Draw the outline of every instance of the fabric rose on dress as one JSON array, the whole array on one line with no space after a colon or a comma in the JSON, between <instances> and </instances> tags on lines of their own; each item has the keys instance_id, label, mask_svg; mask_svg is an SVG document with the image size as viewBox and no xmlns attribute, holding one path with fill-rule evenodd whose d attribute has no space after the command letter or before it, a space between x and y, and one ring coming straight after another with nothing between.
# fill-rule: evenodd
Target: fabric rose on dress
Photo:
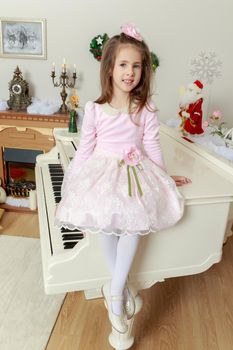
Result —
<instances>
[{"instance_id":1,"label":"fabric rose on dress","mask_svg":"<svg viewBox=\"0 0 233 350\"><path fill-rule=\"evenodd\" d=\"M128 23L121 27L121 29L122 33L123 33L139 41L142 41L143 39L138 28L132 23Z\"/></svg>"},{"instance_id":2,"label":"fabric rose on dress","mask_svg":"<svg viewBox=\"0 0 233 350\"><path fill-rule=\"evenodd\" d=\"M121 167L125 165L127 166L128 189L128 193L131 198L132 196L132 182L131 175L132 175L135 181L138 192L141 197L143 194L137 173L137 170L142 171L143 169L140 163L141 159L142 161L142 156L141 151L134 147L131 147L130 149L124 152L123 160L119 161L119 166Z\"/></svg>"},{"instance_id":3,"label":"fabric rose on dress","mask_svg":"<svg viewBox=\"0 0 233 350\"><path fill-rule=\"evenodd\" d=\"M141 151L133 147L131 147L130 150L124 152L124 156L123 159L126 164L130 166L134 166L140 164L138 163L142 160L142 156Z\"/></svg>"}]
</instances>

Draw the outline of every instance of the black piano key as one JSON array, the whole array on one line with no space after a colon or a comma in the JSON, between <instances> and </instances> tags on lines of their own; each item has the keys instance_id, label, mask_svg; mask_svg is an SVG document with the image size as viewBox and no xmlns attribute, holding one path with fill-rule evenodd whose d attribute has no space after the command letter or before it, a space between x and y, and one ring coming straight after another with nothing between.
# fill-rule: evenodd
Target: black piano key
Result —
<instances>
[{"instance_id":1,"label":"black piano key","mask_svg":"<svg viewBox=\"0 0 233 350\"><path fill-rule=\"evenodd\" d=\"M55 172L59 173L63 173L63 169L61 168L51 168L49 169L50 173L57 173Z\"/></svg>"},{"instance_id":2,"label":"black piano key","mask_svg":"<svg viewBox=\"0 0 233 350\"><path fill-rule=\"evenodd\" d=\"M76 144L72 141L71 142L75 150L77 150Z\"/></svg>"},{"instance_id":3,"label":"black piano key","mask_svg":"<svg viewBox=\"0 0 233 350\"><path fill-rule=\"evenodd\" d=\"M61 228L61 232L73 232L76 231L74 232L78 231L75 229L71 230L67 228L63 227Z\"/></svg>"},{"instance_id":4,"label":"black piano key","mask_svg":"<svg viewBox=\"0 0 233 350\"><path fill-rule=\"evenodd\" d=\"M50 170L59 169L59 170L63 168L58 164L50 164L48 165L49 169Z\"/></svg>"},{"instance_id":5,"label":"black piano key","mask_svg":"<svg viewBox=\"0 0 233 350\"><path fill-rule=\"evenodd\" d=\"M50 168L54 167L58 167L62 168L62 167L60 163L49 163L49 166Z\"/></svg>"},{"instance_id":6,"label":"black piano key","mask_svg":"<svg viewBox=\"0 0 233 350\"><path fill-rule=\"evenodd\" d=\"M60 192L61 188L61 186L52 186L54 192Z\"/></svg>"},{"instance_id":7,"label":"black piano key","mask_svg":"<svg viewBox=\"0 0 233 350\"><path fill-rule=\"evenodd\" d=\"M57 203L57 204L61 201L61 197L56 197L55 199L55 203Z\"/></svg>"},{"instance_id":8,"label":"black piano key","mask_svg":"<svg viewBox=\"0 0 233 350\"><path fill-rule=\"evenodd\" d=\"M62 233L71 232L71 233L73 232L77 233L75 232L83 232L74 228L73 230L66 228L62 227L61 230Z\"/></svg>"},{"instance_id":9,"label":"black piano key","mask_svg":"<svg viewBox=\"0 0 233 350\"><path fill-rule=\"evenodd\" d=\"M52 171L63 171L62 167L60 166L56 166L54 167L49 167L49 170Z\"/></svg>"},{"instance_id":10,"label":"black piano key","mask_svg":"<svg viewBox=\"0 0 233 350\"><path fill-rule=\"evenodd\" d=\"M62 240L65 241L70 241L74 240L76 241L84 238L83 235L84 234L81 234L77 235L70 236L66 235L62 235Z\"/></svg>"},{"instance_id":11,"label":"black piano key","mask_svg":"<svg viewBox=\"0 0 233 350\"><path fill-rule=\"evenodd\" d=\"M64 173L63 169L49 169L50 174L55 174L56 173L60 174L64 174Z\"/></svg>"},{"instance_id":12,"label":"black piano key","mask_svg":"<svg viewBox=\"0 0 233 350\"><path fill-rule=\"evenodd\" d=\"M83 236L75 236L71 237L62 237L63 242L73 241L77 241L83 238L81 237Z\"/></svg>"},{"instance_id":13,"label":"black piano key","mask_svg":"<svg viewBox=\"0 0 233 350\"><path fill-rule=\"evenodd\" d=\"M64 249L71 249L79 242L65 242L64 245Z\"/></svg>"},{"instance_id":14,"label":"black piano key","mask_svg":"<svg viewBox=\"0 0 233 350\"><path fill-rule=\"evenodd\" d=\"M58 177L60 176L51 176L51 181L53 182L54 181L58 181L64 178L63 177L63 176Z\"/></svg>"}]
</instances>

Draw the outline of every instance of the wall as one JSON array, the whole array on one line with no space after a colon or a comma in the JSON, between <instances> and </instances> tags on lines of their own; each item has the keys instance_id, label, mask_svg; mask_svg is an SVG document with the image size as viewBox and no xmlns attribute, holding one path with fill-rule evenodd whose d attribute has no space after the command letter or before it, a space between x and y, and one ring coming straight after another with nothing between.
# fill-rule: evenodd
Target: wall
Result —
<instances>
[{"instance_id":1,"label":"wall","mask_svg":"<svg viewBox=\"0 0 233 350\"><path fill-rule=\"evenodd\" d=\"M132 22L136 23L150 47L160 58L160 66L156 74L155 91L155 97L159 110L160 119L165 120L177 115L179 96L178 92L181 85L186 85L195 80L190 73L192 59L196 58L201 51L216 53L218 59L222 61L221 77L215 79L211 86L205 84L205 100L204 113L209 113L215 109L220 109L229 125L233 126L232 110L233 106L232 86L233 76L232 62L233 42L233 27L232 16L233 4L231 0L193 0L145 0L140 2L133 0L123 0L113 1L105 0L93 1L89 0L43 1L35 0L30 3L25 0L18 1L12 0L1 5L1 17L26 18L47 18L47 45L48 51L47 60L35 60L0 58L0 98L6 99L8 95L8 82L12 77L14 69L18 64L25 78L30 84L31 94L41 99L54 101L59 98L59 89L52 86L50 75L52 62L56 62L56 67L61 66L64 56L69 66L76 63L79 76L78 89L82 106L88 100L95 99L99 93L99 64L89 52L89 45L92 38L98 34L108 33L110 36L118 32L121 25L127 22Z\"/></svg>"}]
</instances>

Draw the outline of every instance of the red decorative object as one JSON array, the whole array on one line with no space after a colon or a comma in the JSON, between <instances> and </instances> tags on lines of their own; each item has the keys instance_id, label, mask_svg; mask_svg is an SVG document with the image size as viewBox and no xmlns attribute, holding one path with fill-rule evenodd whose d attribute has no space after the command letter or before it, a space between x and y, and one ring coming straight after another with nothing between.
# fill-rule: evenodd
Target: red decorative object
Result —
<instances>
[{"instance_id":1,"label":"red decorative object","mask_svg":"<svg viewBox=\"0 0 233 350\"><path fill-rule=\"evenodd\" d=\"M201 93L203 88L203 84L198 80L193 83L188 85L185 93L182 97L180 102L180 106L179 115L182 121L180 127L184 133L195 134L201 134L205 131L202 128L202 110L203 98Z\"/></svg>"}]
</instances>

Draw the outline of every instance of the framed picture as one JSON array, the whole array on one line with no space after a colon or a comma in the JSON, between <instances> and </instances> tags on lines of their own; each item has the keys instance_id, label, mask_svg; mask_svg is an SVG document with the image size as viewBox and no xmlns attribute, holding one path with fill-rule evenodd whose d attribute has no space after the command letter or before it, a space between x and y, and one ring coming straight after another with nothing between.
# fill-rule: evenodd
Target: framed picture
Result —
<instances>
[{"instance_id":1,"label":"framed picture","mask_svg":"<svg viewBox=\"0 0 233 350\"><path fill-rule=\"evenodd\" d=\"M0 18L0 57L7 58L19 58L46 59L47 52L46 51L46 19L32 19L34 20L26 19Z\"/></svg>"}]
</instances>

